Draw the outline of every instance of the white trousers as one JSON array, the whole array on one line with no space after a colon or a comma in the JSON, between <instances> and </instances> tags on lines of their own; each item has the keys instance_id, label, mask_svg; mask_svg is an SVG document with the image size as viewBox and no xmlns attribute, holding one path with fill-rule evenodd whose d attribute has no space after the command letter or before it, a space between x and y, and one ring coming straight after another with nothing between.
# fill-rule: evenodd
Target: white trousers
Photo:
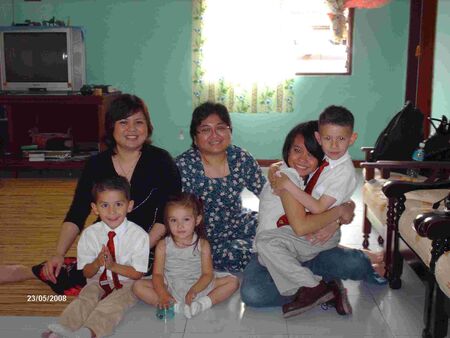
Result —
<instances>
[{"instance_id":1,"label":"white trousers","mask_svg":"<svg viewBox=\"0 0 450 338\"><path fill-rule=\"evenodd\" d=\"M335 247L339 244L340 238L340 229L335 233L332 238L322 245L313 245L303 237L298 237L289 225L284 226L276 229L266 230L258 233L255 239L259 262L267 268L281 295L288 296L295 294L300 287L316 287L322 278L322 277L313 274L308 268L304 267L299 263L311 260L321 252Z\"/></svg>"}]
</instances>

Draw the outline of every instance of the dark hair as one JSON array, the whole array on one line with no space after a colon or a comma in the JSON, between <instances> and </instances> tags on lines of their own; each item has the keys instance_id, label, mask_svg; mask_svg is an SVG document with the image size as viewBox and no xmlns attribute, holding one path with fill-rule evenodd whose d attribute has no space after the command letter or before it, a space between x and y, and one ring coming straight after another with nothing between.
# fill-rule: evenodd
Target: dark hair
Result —
<instances>
[{"instance_id":1,"label":"dark hair","mask_svg":"<svg viewBox=\"0 0 450 338\"><path fill-rule=\"evenodd\" d=\"M227 108L222 104L208 101L208 102L203 103L196 107L193 112L190 127L190 134L192 141L191 147L196 148L194 140L197 133L197 129L204 120L211 115L215 114L219 116L219 117L230 129L232 132L232 125L230 116Z\"/></svg>"},{"instance_id":2,"label":"dark hair","mask_svg":"<svg viewBox=\"0 0 450 338\"><path fill-rule=\"evenodd\" d=\"M299 135L303 135L305 146L309 153L313 155L318 160L320 164L324 156L324 153L320 145L316 139L314 134L318 129L318 120L312 120L297 125L290 131L286 137L282 150L283 159L287 165L288 162L289 153L296 137Z\"/></svg>"},{"instance_id":3,"label":"dark hair","mask_svg":"<svg viewBox=\"0 0 450 338\"><path fill-rule=\"evenodd\" d=\"M332 124L346 127L350 127L353 131L354 123L354 116L346 107L332 105L328 107L320 114L318 122L320 126L327 124Z\"/></svg>"},{"instance_id":4,"label":"dark hair","mask_svg":"<svg viewBox=\"0 0 450 338\"><path fill-rule=\"evenodd\" d=\"M198 235L197 240L193 243L194 247L194 251L197 246L200 238L207 239L204 221L203 204L201 199L197 198L194 194L185 192L180 193L169 197L166 203L164 215L164 219L166 230L166 237L170 235L173 239L168 222L168 211L170 207L175 206L181 206L187 208L192 209L195 217L202 216L200 223L194 228L195 233Z\"/></svg>"},{"instance_id":5,"label":"dark hair","mask_svg":"<svg viewBox=\"0 0 450 338\"><path fill-rule=\"evenodd\" d=\"M118 191L123 192L129 202L130 198L130 185L128 181L125 177L121 176L112 176L114 177L109 177L101 180L95 183L91 191L93 203L97 202L98 194L107 191Z\"/></svg>"},{"instance_id":6,"label":"dark hair","mask_svg":"<svg viewBox=\"0 0 450 338\"><path fill-rule=\"evenodd\" d=\"M116 142L113 136L115 124L118 121L126 118L139 112L143 113L148 130L148 140L144 143L150 144L151 142L150 138L152 134L153 128L147 107L143 100L134 95L128 94L122 94L112 101L106 114L105 119L105 134L104 141L108 148L113 151L116 145Z\"/></svg>"}]
</instances>

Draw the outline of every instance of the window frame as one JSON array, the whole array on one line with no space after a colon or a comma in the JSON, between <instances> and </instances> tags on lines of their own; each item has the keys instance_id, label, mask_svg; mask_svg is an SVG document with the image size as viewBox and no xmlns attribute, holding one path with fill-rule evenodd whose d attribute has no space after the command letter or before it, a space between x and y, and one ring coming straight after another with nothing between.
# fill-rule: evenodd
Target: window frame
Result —
<instances>
[{"instance_id":1,"label":"window frame","mask_svg":"<svg viewBox=\"0 0 450 338\"><path fill-rule=\"evenodd\" d=\"M347 49L348 47L347 56L348 68L347 72L341 73L319 72L295 72L295 76L312 76L323 75L344 76L348 76L352 75L353 52L353 39L354 17L354 8L348 8L348 36Z\"/></svg>"}]
</instances>

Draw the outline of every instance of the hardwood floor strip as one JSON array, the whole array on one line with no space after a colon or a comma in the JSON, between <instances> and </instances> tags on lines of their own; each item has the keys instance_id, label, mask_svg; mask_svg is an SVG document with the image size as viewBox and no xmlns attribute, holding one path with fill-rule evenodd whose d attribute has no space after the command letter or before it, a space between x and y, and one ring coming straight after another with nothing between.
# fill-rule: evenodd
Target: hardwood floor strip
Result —
<instances>
[{"instance_id":1,"label":"hardwood floor strip","mask_svg":"<svg viewBox=\"0 0 450 338\"><path fill-rule=\"evenodd\" d=\"M0 179L0 264L22 264L30 267L47 259L54 251L61 224L70 205L76 185L76 179L38 179L22 178ZM45 284L37 280L16 283L11 283L0 285L0 315L27 316L58 316L74 297L68 297L67 302L31 302L29 295L54 295L53 291ZM69 251L67 256L76 256L76 242ZM96 218L92 213L86 224L92 224Z\"/></svg>"}]
</instances>

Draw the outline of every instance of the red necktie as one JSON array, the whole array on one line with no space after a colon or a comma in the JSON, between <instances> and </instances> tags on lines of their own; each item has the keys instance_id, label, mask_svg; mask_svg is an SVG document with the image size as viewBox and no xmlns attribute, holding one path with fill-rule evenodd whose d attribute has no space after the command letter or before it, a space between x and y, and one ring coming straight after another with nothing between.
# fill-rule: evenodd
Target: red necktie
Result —
<instances>
[{"instance_id":1,"label":"red necktie","mask_svg":"<svg viewBox=\"0 0 450 338\"><path fill-rule=\"evenodd\" d=\"M308 182L306 186L304 191L309 194L311 195L312 191L316 184L321 173L325 167L329 165L328 161L324 160L321 165L316 171ZM276 224L278 228L279 227L289 224L289 221L286 215L282 215L278 220Z\"/></svg>"},{"instance_id":2,"label":"red necktie","mask_svg":"<svg viewBox=\"0 0 450 338\"><path fill-rule=\"evenodd\" d=\"M102 299L109 295L113 290L111 288L107 278L107 270L106 267L100 277L99 282L105 293L102 298ZM115 254L114 238L116 234L114 231L110 231L109 233L108 231L108 238L107 247L111 255L114 262L116 261ZM118 289L122 288L122 284L119 281L117 273L113 272L112 273L113 281L115 290L116 289Z\"/></svg>"},{"instance_id":3,"label":"red necktie","mask_svg":"<svg viewBox=\"0 0 450 338\"><path fill-rule=\"evenodd\" d=\"M308 182L306 186L304 191L309 194L311 195L312 191L316 184L321 173L325 167L329 165L329 162L325 160L324 160L320 167L319 167Z\"/></svg>"}]
</instances>

